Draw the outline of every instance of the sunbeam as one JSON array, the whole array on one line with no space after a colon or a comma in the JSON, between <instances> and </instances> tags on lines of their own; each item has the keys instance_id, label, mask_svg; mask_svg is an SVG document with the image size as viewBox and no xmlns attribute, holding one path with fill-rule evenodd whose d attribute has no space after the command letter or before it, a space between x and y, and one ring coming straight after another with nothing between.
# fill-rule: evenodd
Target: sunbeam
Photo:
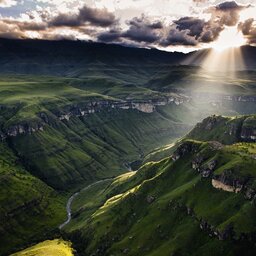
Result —
<instances>
[{"instance_id":1,"label":"sunbeam","mask_svg":"<svg viewBox=\"0 0 256 256\"><path fill-rule=\"evenodd\" d=\"M235 48L233 47L234 48L229 48L222 51L218 51L214 49L211 49L208 53L208 54L205 58L201 63L201 66L205 69L211 71L220 71L224 73L227 72L232 73L233 71L234 75L237 70L244 70L245 66L240 47Z\"/></svg>"},{"instance_id":2,"label":"sunbeam","mask_svg":"<svg viewBox=\"0 0 256 256\"><path fill-rule=\"evenodd\" d=\"M222 51L229 48L236 48L246 44L246 40L242 34L240 30L239 32L236 27L226 27L222 32L217 40L210 44L210 47L216 50L221 52Z\"/></svg>"}]
</instances>

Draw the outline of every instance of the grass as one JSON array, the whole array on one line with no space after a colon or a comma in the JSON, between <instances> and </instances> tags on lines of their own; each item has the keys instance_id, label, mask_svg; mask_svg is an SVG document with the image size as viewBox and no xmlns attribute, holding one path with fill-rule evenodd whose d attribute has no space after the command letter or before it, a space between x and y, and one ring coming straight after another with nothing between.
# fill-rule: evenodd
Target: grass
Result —
<instances>
[{"instance_id":1,"label":"grass","mask_svg":"<svg viewBox=\"0 0 256 256\"><path fill-rule=\"evenodd\" d=\"M173 149L170 147L160 148L164 145L173 143L176 139L184 135L200 119L212 113L233 113L237 114L243 111L250 113L254 107L249 104L244 109L244 103L238 102L233 105L228 104L216 109L207 102L190 101L178 106L172 104L165 106L158 106L155 112L150 114L140 112L136 110L105 110L95 114L84 117L72 116L69 121L59 120L58 115L68 112L71 107L84 107L88 102L102 100L136 100L162 99L176 93L164 91L160 83L152 87L147 80L156 75L161 77L170 67L159 67L156 74L148 75L154 70L153 66L143 71L128 67L124 70L117 69L113 76L114 67L102 73L95 65L85 77L82 70L67 77L58 77L27 75L2 75L0 79L0 134L4 133L9 129L20 124L35 127L40 124L44 124L44 131L8 138L6 142L1 142L1 158L10 167L2 166L0 176L4 183L1 187L1 216L8 216L8 222L1 223L1 236L8 238L2 239L1 251L6 252L25 244L33 239L37 240L51 233L62 221L65 217L65 200L69 194L97 180L121 175L127 171L124 164L143 158L148 155L145 161L157 160L170 155ZM132 190L135 186L137 192L148 186L166 169L160 165L150 163L141 169L134 176L122 176L99 190L96 188L83 198L78 197L74 204L74 209L77 216L67 228L71 232L82 229L85 221L90 221L90 216L110 198L118 194L123 194L117 205L136 193ZM217 133L219 137L214 137L214 132L207 134L202 131L198 131L194 138L200 133L201 138L206 140L210 137L221 139L225 129L224 124L228 120L224 118ZM173 188L172 197L182 194L192 184L185 182L181 187ZM242 145L240 149L240 156L254 155L254 148ZM254 121L249 118L245 123L246 127L254 125ZM43 112L49 120L46 122L38 115ZM110 222L119 221L111 216L105 216ZM235 137L228 137L228 143L236 142ZM235 155L227 150L226 155ZM236 122L231 119L227 123ZM155 147L159 149L152 152ZM186 71L180 70L181 74Z\"/></svg>"},{"instance_id":2,"label":"grass","mask_svg":"<svg viewBox=\"0 0 256 256\"><path fill-rule=\"evenodd\" d=\"M201 253L208 255L228 254L233 255L248 248L248 254L252 256L256 249L252 245L237 241L235 244L230 240L221 241L214 237L210 237L208 231L200 230L200 220L204 220L216 230L222 232L232 225L236 238L245 234L249 235L255 232L254 216L256 212L255 205L246 200L241 192L237 194L218 190L212 187L210 178L202 179L195 170L191 169L191 162L197 154L203 155L206 163L211 159L216 159L218 164L215 171L216 175L227 169L237 168L233 170L236 177L251 177L252 181L256 179L255 167L255 161L250 161L251 157L249 150L245 152L244 147L250 149L255 144L241 143L229 146L225 146L221 149L212 149L210 143L189 141L195 144L197 152L189 152L175 163L168 157L157 163L149 163L134 173L121 176L103 189L92 191L95 196L102 199L101 203L91 216L82 214L89 209L80 209L79 217L74 216L73 224L67 230L76 245L76 231L80 234L82 240L86 242L86 247L77 247L78 251L90 254L99 249L102 255L115 254L119 252L124 252L128 255L170 255L178 253L182 255L197 255ZM78 209L80 204L85 205L87 201L81 198L77 200L74 209ZM148 196L154 196L154 201L150 203L147 200ZM193 211L193 216L187 213L189 207ZM93 208L93 200L89 200L88 204ZM241 148L245 155L240 155Z\"/></svg>"},{"instance_id":3,"label":"grass","mask_svg":"<svg viewBox=\"0 0 256 256\"><path fill-rule=\"evenodd\" d=\"M11 255L13 256L72 256L74 255L71 243L69 242L64 241L60 239L56 239L54 240L48 240L40 243L36 245L19 252Z\"/></svg>"},{"instance_id":4,"label":"grass","mask_svg":"<svg viewBox=\"0 0 256 256\"><path fill-rule=\"evenodd\" d=\"M1 237L0 245L2 254L7 252L27 243L28 240L32 241L44 238L45 235L55 229L58 224L65 218L65 208L64 204L66 200L65 196L63 194L59 194L40 180L30 174L19 161L17 157L13 153L3 141L0 145L0 178L1 182L0 193L0 201Z\"/></svg>"}]
</instances>

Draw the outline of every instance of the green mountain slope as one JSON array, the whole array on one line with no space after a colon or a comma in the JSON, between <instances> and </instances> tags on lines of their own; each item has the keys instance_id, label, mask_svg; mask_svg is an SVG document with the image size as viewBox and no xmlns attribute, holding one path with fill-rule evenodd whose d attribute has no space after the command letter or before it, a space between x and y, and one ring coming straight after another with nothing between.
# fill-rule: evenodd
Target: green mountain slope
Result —
<instances>
[{"instance_id":1,"label":"green mountain slope","mask_svg":"<svg viewBox=\"0 0 256 256\"><path fill-rule=\"evenodd\" d=\"M20 161L8 147L7 143L0 143L0 178L1 182L0 191L0 232L1 238L0 242L1 254L10 251L14 251L16 246L24 245L45 237L49 234L49 230L53 230L65 217L64 197L56 193L52 188L48 186L40 180L31 175L24 167Z\"/></svg>"},{"instance_id":2,"label":"green mountain slope","mask_svg":"<svg viewBox=\"0 0 256 256\"><path fill-rule=\"evenodd\" d=\"M0 86L1 93L0 118L0 137L7 150L16 157L21 167L26 170L29 175L46 187L50 187L57 196L64 191L68 193L100 179L117 176L127 171L127 164L136 160L141 159L155 148L174 141L185 134L196 121L212 113L239 114L243 108L241 104L248 104L248 114L253 110L250 106L253 102L235 102L217 107L205 102L200 102L193 100L187 101L187 97L179 94L156 91L140 86L124 86L120 85L115 86L98 82L93 80L88 85L84 79L51 77L23 76L16 76L2 76ZM28 229L26 225L32 219L26 211L33 212L38 210L37 205L29 204L27 210L22 208L15 219L22 218L21 229L17 229L13 239L7 239L6 248L22 245L31 240L28 236L21 239L23 230L36 239L40 239L42 232L37 234L32 231L33 224ZM45 230L50 232L64 220L64 211L60 213L56 206L57 213L51 214L51 209L46 207L44 213L52 215L52 224L49 224L47 218L41 220ZM23 194L22 203L29 201L31 196L23 186L22 180L18 179L16 187L20 187ZM14 187L7 188L3 186L3 204L8 205L7 195ZM19 202L19 194L13 193L13 201ZM16 229L17 222L10 222L10 229ZM5 225L1 224L3 234L8 234ZM49 196L49 204L55 204L55 199ZM43 190L38 189L38 195L44 194ZM3 215L7 214L9 210L4 209ZM8 157L3 155L4 160L8 162ZM14 203L14 207L19 207L19 203ZM63 209L66 203L62 201ZM65 194L66 199L69 194Z\"/></svg>"},{"instance_id":3,"label":"green mountain slope","mask_svg":"<svg viewBox=\"0 0 256 256\"><path fill-rule=\"evenodd\" d=\"M249 255L254 255L256 251L255 242L255 225L256 165L255 157L256 153L256 147L254 142L237 142L228 146L212 140L209 135L210 142L199 141L184 139L175 150L172 155L156 163L152 162L145 165L137 171L123 175L111 182L107 182L105 188L95 189L90 198L84 196L82 192L74 202L74 209L73 221L64 229L74 242L77 249L81 254L108 255L228 255L238 255L245 251ZM250 129L256 130L255 126L251 120L255 120L255 116L235 118L218 118L235 124L242 118L246 124L250 119ZM211 129L217 133L220 126ZM198 132L197 126L190 134ZM98 202L94 204L94 195ZM223 128L228 126L223 122Z\"/></svg>"},{"instance_id":4,"label":"green mountain slope","mask_svg":"<svg viewBox=\"0 0 256 256\"><path fill-rule=\"evenodd\" d=\"M1 189L1 221L0 225L1 235L7 239L1 239L0 254L4 254L41 239L57 229L59 225L65 220L65 206L69 193L94 181L103 178L116 176L127 171L127 164L139 158L151 150L151 147L158 147L167 140L171 142L188 130L191 125L178 119L164 116L158 111L147 113L134 109L112 108L110 103L118 104L119 100L102 95L81 90L66 84L65 79L34 77L5 77L0 84L1 95L0 116L0 134L1 158L3 162L0 177L3 182ZM184 112L187 106L177 106L175 114ZM103 104L102 108L98 109L97 104ZM111 102L105 107L104 102ZM86 116L80 112L87 111ZM175 108L174 105L165 108Z\"/></svg>"},{"instance_id":5,"label":"green mountain slope","mask_svg":"<svg viewBox=\"0 0 256 256\"><path fill-rule=\"evenodd\" d=\"M79 239L80 230L87 230L84 221L109 199L113 196L125 193L136 186L140 186L146 180L154 180L162 167L151 163L135 175L124 174L132 166L138 166L141 161L159 160L172 154L176 147L167 147L162 149L163 145L174 143L179 138L183 136L200 120L210 115L235 115L255 113L255 71L239 71L235 75L207 73L203 69L187 66L176 66L185 58L184 54L121 47L108 45L63 41L6 40L0 39L0 61L1 65L0 90L0 146L2 163L0 167L1 191L0 233L3 238L0 242L0 254L5 255L19 248L58 233L57 227L65 220L65 204L71 194L98 180L118 177L113 184L106 181L107 190L103 187L92 187L93 193L82 193L84 198L78 197L74 204L77 217L64 229ZM192 131L189 138L202 141L217 140L229 144L240 141L249 142L254 140L254 132L250 129L255 125L254 117L247 116L236 119L228 119L215 116L216 133L214 125L209 131L208 121L196 130ZM245 149L245 155L254 149ZM85 245L86 239L80 242Z\"/></svg>"},{"instance_id":6,"label":"green mountain slope","mask_svg":"<svg viewBox=\"0 0 256 256\"><path fill-rule=\"evenodd\" d=\"M205 119L200 123L198 123L194 129L187 135L188 138L199 139L204 141L211 140L215 140L225 144L230 144L241 141L254 142L256 141L256 133L255 129L256 125L256 115L244 116L230 117L215 116L215 115Z\"/></svg>"}]
</instances>

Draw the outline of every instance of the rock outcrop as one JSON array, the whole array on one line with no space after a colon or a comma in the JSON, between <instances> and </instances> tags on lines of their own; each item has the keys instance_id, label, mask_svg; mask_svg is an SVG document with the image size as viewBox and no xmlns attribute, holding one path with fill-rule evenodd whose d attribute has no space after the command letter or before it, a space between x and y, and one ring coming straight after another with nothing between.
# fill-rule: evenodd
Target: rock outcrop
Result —
<instances>
[{"instance_id":1,"label":"rock outcrop","mask_svg":"<svg viewBox=\"0 0 256 256\"><path fill-rule=\"evenodd\" d=\"M233 192L237 193L242 191L242 190L245 186L248 180L246 178L240 177L239 178L234 175L232 170L225 170L219 175L213 175L212 182L213 187L229 192Z\"/></svg>"},{"instance_id":2,"label":"rock outcrop","mask_svg":"<svg viewBox=\"0 0 256 256\"><path fill-rule=\"evenodd\" d=\"M240 135L242 139L249 141L256 141L256 119L252 121L254 121L254 123L248 124L246 121L248 120L245 120L245 121L242 127L241 131L241 135Z\"/></svg>"},{"instance_id":3,"label":"rock outcrop","mask_svg":"<svg viewBox=\"0 0 256 256\"><path fill-rule=\"evenodd\" d=\"M164 98L148 100L143 100L113 101L109 100L93 101L86 104L82 104L68 107L61 112L56 113L60 120L69 120L73 116L87 116L87 115L103 111L103 110L120 109L126 110L131 109L135 109L142 112L147 113L153 113L157 106L164 106L170 104L174 104L178 105L182 104L186 101L189 101L189 98L177 97L168 97Z\"/></svg>"},{"instance_id":4,"label":"rock outcrop","mask_svg":"<svg viewBox=\"0 0 256 256\"><path fill-rule=\"evenodd\" d=\"M204 160L204 158L203 157L199 155L193 160L192 161L192 168L198 172L202 177L206 178L210 177L215 169L216 165L217 165L217 161L216 160L212 160L204 164L202 164Z\"/></svg>"},{"instance_id":5,"label":"rock outcrop","mask_svg":"<svg viewBox=\"0 0 256 256\"><path fill-rule=\"evenodd\" d=\"M227 184L221 182L221 181L214 179L212 179L212 185L214 188L222 190L228 192L232 192L236 193L240 192L242 188L240 187L236 187L228 185L225 185Z\"/></svg>"},{"instance_id":6,"label":"rock outcrop","mask_svg":"<svg viewBox=\"0 0 256 256\"><path fill-rule=\"evenodd\" d=\"M182 143L176 150L172 155L171 157L174 162L176 161L187 154L187 153L196 152L197 148L196 144L191 141L192 142L188 141L185 141L187 142Z\"/></svg>"},{"instance_id":7,"label":"rock outcrop","mask_svg":"<svg viewBox=\"0 0 256 256\"><path fill-rule=\"evenodd\" d=\"M27 123L23 124L20 124L11 126L7 129L6 133L5 138L8 137L16 137L17 135L26 134L30 134L39 131L43 131L44 129L43 124L37 123L39 124L32 124Z\"/></svg>"},{"instance_id":8,"label":"rock outcrop","mask_svg":"<svg viewBox=\"0 0 256 256\"><path fill-rule=\"evenodd\" d=\"M164 106L170 104L174 104L178 105L182 104L186 101L190 101L187 97L185 99L180 96L174 97L170 96L170 97L156 99L135 101L130 100L128 101L122 101L104 100L94 101L72 105L67 106L60 110L53 110L53 116L57 117L58 120L63 121L69 121L73 117L83 117L87 116L91 114L98 113L102 111L110 111L114 109L119 109L128 110L130 109L137 110L144 113L153 113L156 109L157 106ZM43 131L45 124L50 125L49 117L49 113L43 112L38 113L39 121L29 123L29 121L24 123L20 123L10 126L6 129L4 131L0 131L0 140L4 140L8 137L15 137L19 135L26 134L31 134L38 131Z\"/></svg>"}]
</instances>

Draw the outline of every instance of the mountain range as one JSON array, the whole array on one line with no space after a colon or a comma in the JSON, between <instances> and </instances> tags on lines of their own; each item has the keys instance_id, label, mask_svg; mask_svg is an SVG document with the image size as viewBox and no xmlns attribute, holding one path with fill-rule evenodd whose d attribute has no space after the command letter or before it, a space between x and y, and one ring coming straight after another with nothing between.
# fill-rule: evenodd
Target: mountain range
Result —
<instances>
[{"instance_id":1,"label":"mountain range","mask_svg":"<svg viewBox=\"0 0 256 256\"><path fill-rule=\"evenodd\" d=\"M256 90L255 47L244 46L241 50L245 57L246 69L222 72L204 70L199 62L184 64L190 57L206 54L208 50L186 54L165 52L154 49L142 49L88 42L71 41L15 40L0 39L0 46L0 188L0 255L8 255L38 242L54 238L70 240L79 255L237 255L246 250L249 256L255 254L254 198L256 121L255 114ZM65 225L67 210L71 217ZM67 205L71 197L72 205Z\"/></svg>"}]
</instances>

